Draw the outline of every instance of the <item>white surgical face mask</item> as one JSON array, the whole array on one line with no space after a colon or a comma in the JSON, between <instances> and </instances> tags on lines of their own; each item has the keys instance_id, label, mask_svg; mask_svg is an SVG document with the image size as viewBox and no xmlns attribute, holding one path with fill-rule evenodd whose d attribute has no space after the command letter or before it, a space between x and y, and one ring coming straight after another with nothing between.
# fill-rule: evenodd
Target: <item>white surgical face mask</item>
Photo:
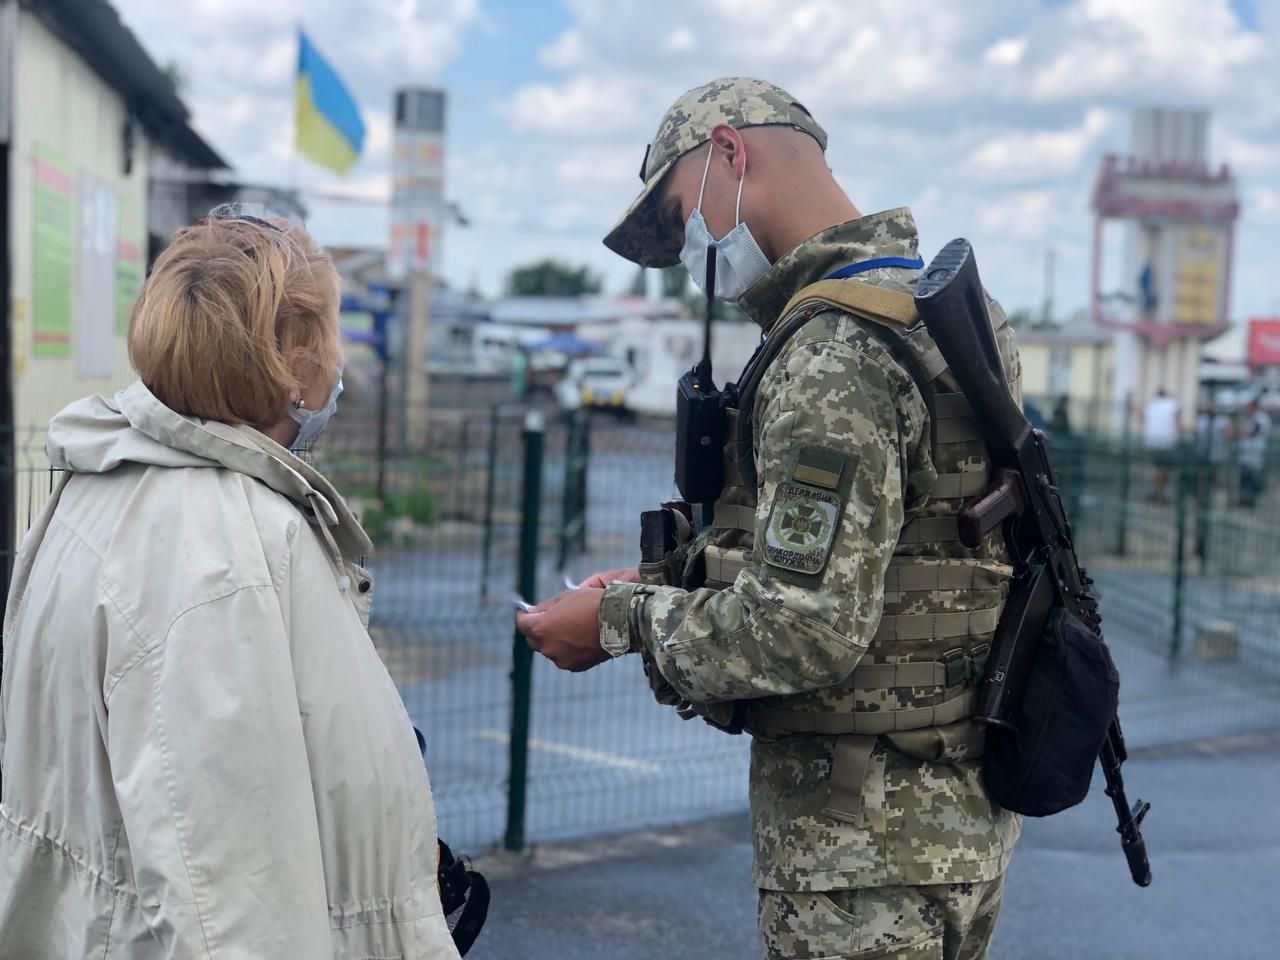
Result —
<instances>
[{"instance_id":1,"label":"white surgical face mask","mask_svg":"<svg viewBox=\"0 0 1280 960\"><path fill-rule=\"evenodd\" d=\"M685 228L685 238L680 258L697 286L706 294L727 301L736 301L768 271L772 265L757 243L746 224L740 221L740 202L745 173L739 182L735 212L735 227L721 239L714 238L705 223L700 210L714 144L710 144L697 205L691 213ZM714 294L705 290L708 246L714 246L717 250L715 288Z\"/></svg>"},{"instance_id":2,"label":"white surgical face mask","mask_svg":"<svg viewBox=\"0 0 1280 960\"><path fill-rule=\"evenodd\" d=\"M296 450L312 442L322 434L336 411L338 397L343 391L341 372L339 372L326 405L323 409L315 411L295 407L291 405L288 411L290 417L301 426L298 435L290 446L290 450Z\"/></svg>"}]
</instances>

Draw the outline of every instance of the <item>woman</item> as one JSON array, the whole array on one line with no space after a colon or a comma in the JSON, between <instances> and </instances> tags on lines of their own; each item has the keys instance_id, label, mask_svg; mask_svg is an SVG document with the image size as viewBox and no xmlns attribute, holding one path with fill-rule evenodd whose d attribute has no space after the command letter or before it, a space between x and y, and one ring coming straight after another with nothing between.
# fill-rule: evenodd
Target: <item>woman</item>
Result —
<instances>
[{"instance_id":1,"label":"woman","mask_svg":"<svg viewBox=\"0 0 1280 960\"><path fill-rule=\"evenodd\" d=\"M339 284L332 266L303 231L248 217L232 208L178 233L158 261L132 316L128 350L140 380L111 399L93 398L71 405L49 424L48 454L67 477L25 540L12 581L4 629L0 729L0 958L456 958L436 888L436 821L430 790L408 717L366 630L372 580L355 564L371 545L331 484L288 449L315 437L333 413L340 390Z\"/></svg>"}]
</instances>

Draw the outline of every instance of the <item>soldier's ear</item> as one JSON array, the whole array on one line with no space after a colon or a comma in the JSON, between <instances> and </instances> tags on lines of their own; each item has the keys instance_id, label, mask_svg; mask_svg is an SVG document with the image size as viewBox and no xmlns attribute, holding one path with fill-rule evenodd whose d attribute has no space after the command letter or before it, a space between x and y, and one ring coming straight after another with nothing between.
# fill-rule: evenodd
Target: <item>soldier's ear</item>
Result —
<instances>
[{"instance_id":1,"label":"soldier's ear","mask_svg":"<svg viewBox=\"0 0 1280 960\"><path fill-rule=\"evenodd\" d=\"M720 123L711 132L711 140L716 148L715 153L719 155L720 160L731 166L735 179L740 179L745 173L746 152L744 140L741 132L728 124ZM713 158L713 163L717 161Z\"/></svg>"}]
</instances>

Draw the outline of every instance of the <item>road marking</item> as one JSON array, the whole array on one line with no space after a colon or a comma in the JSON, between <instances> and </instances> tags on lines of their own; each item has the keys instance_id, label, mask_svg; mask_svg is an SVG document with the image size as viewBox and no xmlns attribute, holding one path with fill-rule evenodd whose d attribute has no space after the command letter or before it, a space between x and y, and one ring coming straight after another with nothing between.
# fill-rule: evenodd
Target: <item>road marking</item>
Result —
<instances>
[{"instance_id":1,"label":"road marking","mask_svg":"<svg viewBox=\"0 0 1280 960\"><path fill-rule=\"evenodd\" d=\"M534 738L527 741L530 748L612 768L644 773L656 773L661 768L656 764L605 752ZM482 730L475 735L480 739L500 743L509 743L509 734L495 730Z\"/></svg>"}]
</instances>

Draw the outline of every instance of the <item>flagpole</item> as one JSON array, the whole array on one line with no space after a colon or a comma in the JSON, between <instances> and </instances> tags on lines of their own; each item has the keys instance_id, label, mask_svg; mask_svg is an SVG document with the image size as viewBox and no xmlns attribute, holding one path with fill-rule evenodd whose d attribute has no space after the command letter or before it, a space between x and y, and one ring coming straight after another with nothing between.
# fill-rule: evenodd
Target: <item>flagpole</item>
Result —
<instances>
[{"instance_id":1,"label":"flagpole","mask_svg":"<svg viewBox=\"0 0 1280 960\"><path fill-rule=\"evenodd\" d=\"M292 105L292 129L293 133L289 155L288 181L293 200L301 210L301 203L298 179L298 145L300 133L298 126L298 82L301 72L302 23L300 18L295 23L295 37L297 46L296 65L293 88Z\"/></svg>"}]
</instances>

